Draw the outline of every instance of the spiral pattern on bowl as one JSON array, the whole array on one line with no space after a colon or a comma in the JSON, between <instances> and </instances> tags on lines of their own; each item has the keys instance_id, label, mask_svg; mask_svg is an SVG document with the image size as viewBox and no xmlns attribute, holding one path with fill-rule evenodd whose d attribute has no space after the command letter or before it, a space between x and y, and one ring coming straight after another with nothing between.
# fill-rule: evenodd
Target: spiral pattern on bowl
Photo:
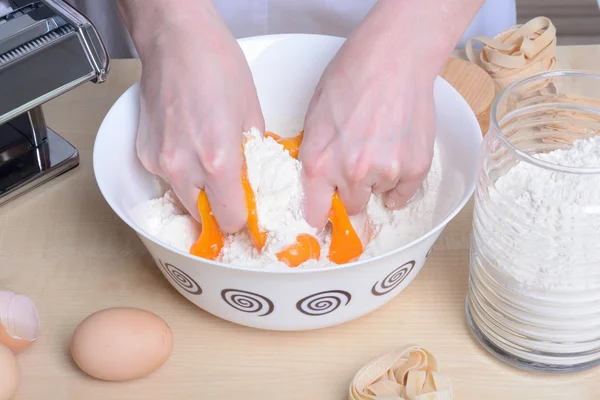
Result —
<instances>
[{"instance_id":1,"label":"spiral pattern on bowl","mask_svg":"<svg viewBox=\"0 0 600 400\"><path fill-rule=\"evenodd\" d=\"M371 291L373 295L377 296L381 296L386 294L392 291L396 288L403 282L413 269L415 265L415 261L410 261L397 268L391 272L382 280L376 282L373 286Z\"/></svg>"},{"instance_id":2,"label":"spiral pattern on bowl","mask_svg":"<svg viewBox=\"0 0 600 400\"><path fill-rule=\"evenodd\" d=\"M297 302L296 307L303 314L310 316L319 316L328 314L336 310L342 305L348 305L351 300L351 295L349 292L341 290L332 290L330 291L325 291L313 294L306 297Z\"/></svg>"},{"instance_id":3,"label":"spiral pattern on bowl","mask_svg":"<svg viewBox=\"0 0 600 400\"><path fill-rule=\"evenodd\" d=\"M262 317L271 314L274 310L274 303L266 297L259 294L237 289L225 289L221 291L221 297L229 306L242 312L257 314Z\"/></svg>"},{"instance_id":4,"label":"spiral pattern on bowl","mask_svg":"<svg viewBox=\"0 0 600 400\"><path fill-rule=\"evenodd\" d=\"M164 263L159 259L159 263L165 271L177 285L187 292L191 294L198 295L202 294L202 290L196 281L187 274L180 269L169 263Z\"/></svg>"}]
</instances>

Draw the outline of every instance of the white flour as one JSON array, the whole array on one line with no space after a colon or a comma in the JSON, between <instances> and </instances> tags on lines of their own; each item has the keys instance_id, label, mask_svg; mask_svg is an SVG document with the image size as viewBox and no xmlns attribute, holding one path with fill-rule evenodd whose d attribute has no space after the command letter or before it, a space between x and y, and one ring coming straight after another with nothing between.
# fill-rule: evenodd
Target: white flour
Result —
<instances>
[{"instance_id":1,"label":"white flour","mask_svg":"<svg viewBox=\"0 0 600 400\"><path fill-rule=\"evenodd\" d=\"M486 218L481 223L482 234L492 257L523 285L549 289L582 289L600 286L600 255L598 251L600 236L600 174L567 174L544 169L525 162L520 162L495 182L496 190L490 191L490 204L483 206L489 211L478 213ZM600 168L600 137L575 142L572 149L534 155L538 159L562 166ZM508 205L512 201L517 203L517 207Z\"/></svg>"},{"instance_id":2,"label":"white flour","mask_svg":"<svg viewBox=\"0 0 600 400\"><path fill-rule=\"evenodd\" d=\"M488 188L477 187L470 274L469 297L469 312L478 329L497 346L508 353L532 362L560 365L569 368L574 364L596 361L600 331L600 175L557 172L522 161L516 164ZM570 149L537 154L535 158L560 166L587 168L600 168L600 136L576 142Z\"/></svg>"},{"instance_id":3,"label":"white flour","mask_svg":"<svg viewBox=\"0 0 600 400\"><path fill-rule=\"evenodd\" d=\"M295 242L296 236L301 233L317 234L315 230L303 218L302 206L303 192L300 180L301 163L290 156L281 145L270 138L264 138L260 132L254 129L246 133L247 141L245 147L249 181L255 193L259 223L268 234L267 242L261 254L254 248L246 229L236 234L228 236L219 261L236 265L268 269L289 269L287 265L277 260L276 253L283 248ZM438 198L437 194L441 178L441 167L438 148L436 143L432 166L424 185L426 189L423 198L401 210L391 211L384 206L381 196L372 195L367 207L366 214L352 217L352 222L364 243L367 235L367 218L373 231L373 237L366 247L361 259L369 258L397 248L417 238L433 227L433 213ZM135 222L151 235L180 250L187 252L198 236L201 229L200 225L185 212L170 190L162 197L151 200L137 207L133 214ZM330 239L328 228L317 236L321 246L321 259L308 261L297 268L316 268L331 264L327 257Z\"/></svg>"},{"instance_id":4,"label":"white flour","mask_svg":"<svg viewBox=\"0 0 600 400\"><path fill-rule=\"evenodd\" d=\"M292 157L273 139L269 137L265 138L259 130L252 128L245 136L248 141L245 147L245 155L247 164L248 178L255 193L259 223L260 227L269 234L264 250L268 253L276 253L284 247L293 243L299 234L306 233L316 236L316 230L309 225L304 219L302 206L304 193L300 183L301 163Z\"/></svg>"},{"instance_id":5,"label":"white flour","mask_svg":"<svg viewBox=\"0 0 600 400\"><path fill-rule=\"evenodd\" d=\"M190 216L178 200L175 194L170 189L161 197L141 204L133 210L132 217L139 226L148 233L169 245L182 250L188 251L199 236L201 231L201 225L196 222L194 218Z\"/></svg>"}]
</instances>

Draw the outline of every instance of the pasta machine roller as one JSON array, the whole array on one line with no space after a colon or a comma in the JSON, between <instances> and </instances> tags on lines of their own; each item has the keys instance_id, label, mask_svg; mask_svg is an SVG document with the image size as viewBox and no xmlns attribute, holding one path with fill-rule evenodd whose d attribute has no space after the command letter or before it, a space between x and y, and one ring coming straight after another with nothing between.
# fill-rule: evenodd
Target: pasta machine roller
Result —
<instances>
[{"instance_id":1,"label":"pasta machine roller","mask_svg":"<svg viewBox=\"0 0 600 400\"><path fill-rule=\"evenodd\" d=\"M46 125L42 108L43 104L88 81L96 83L105 82L109 69L109 57L102 41L93 24L79 11L62 0L10 0L11 11L0 18L0 205L5 203L41 185L59 175L79 166L79 153L77 149Z\"/></svg>"}]
</instances>

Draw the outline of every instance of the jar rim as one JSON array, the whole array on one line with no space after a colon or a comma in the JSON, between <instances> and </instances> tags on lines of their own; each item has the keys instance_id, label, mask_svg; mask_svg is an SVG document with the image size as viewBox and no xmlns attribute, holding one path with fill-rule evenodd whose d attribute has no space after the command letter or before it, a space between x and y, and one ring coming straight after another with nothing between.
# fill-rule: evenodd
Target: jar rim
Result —
<instances>
[{"instance_id":1,"label":"jar rim","mask_svg":"<svg viewBox=\"0 0 600 400\"><path fill-rule=\"evenodd\" d=\"M500 102L511 92L517 88L531 83L537 81L555 77L585 77L595 79L600 81L600 73L592 71L577 69L557 69L557 70L537 72L514 81L502 89L495 98L490 109L490 130L492 128L501 134L496 135L513 155L520 160L544 169L551 170L555 172L574 174L600 174L600 167L577 167L561 165L539 159L519 149L510 142L502 132L497 117L497 113ZM600 109L596 112L600 115Z\"/></svg>"}]
</instances>

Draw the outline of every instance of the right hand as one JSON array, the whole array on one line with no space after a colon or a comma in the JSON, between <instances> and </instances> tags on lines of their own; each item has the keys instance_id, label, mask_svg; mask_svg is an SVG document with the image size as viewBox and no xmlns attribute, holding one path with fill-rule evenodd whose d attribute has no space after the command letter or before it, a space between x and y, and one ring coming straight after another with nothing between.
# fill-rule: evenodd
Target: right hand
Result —
<instances>
[{"instance_id":1,"label":"right hand","mask_svg":"<svg viewBox=\"0 0 600 400\"><path fill-rule=\"evenodd\" d=\"M255 127L264 132L264 122L252 76L242 50L219 17L215 15L208 23L212 26L174 28L169 32L158 34L155 48L140 54L142 63L140 124L136 144L138 157L146 169L162 178L169 183L182 204L195 219L200 221L197 205L197 199L201 189L205 189L213 212L223 233L236 233L246 224L247 212L241 179L244 160L242 150L243 132Z\"/></svg>"},{"instance_id":2,"label":"right hand","mask_svg":"<svg viewBox=\"0 0 600 400\"><path fill-rule=\"evenodd\" d=\"M394 26L395 34L389 33L389 18L395 18L390 7L398 7L392 1L378 3L369 15L345 42L324 71L309 105L304 125L304 136L298 159L303 163L302 178L306 194L305 211L307 222L320 231L326 226L330 212L332 195L337 192L349 215L356 216L364 212L372 194L382 194L385 206L396 210L405 207L418 192L431 167L435 135L434 82L438 67L433 63L426 65L406 63L406 59L419 59L424 44L412 40L410 26Z\"/></svg>"}]
</instances>

